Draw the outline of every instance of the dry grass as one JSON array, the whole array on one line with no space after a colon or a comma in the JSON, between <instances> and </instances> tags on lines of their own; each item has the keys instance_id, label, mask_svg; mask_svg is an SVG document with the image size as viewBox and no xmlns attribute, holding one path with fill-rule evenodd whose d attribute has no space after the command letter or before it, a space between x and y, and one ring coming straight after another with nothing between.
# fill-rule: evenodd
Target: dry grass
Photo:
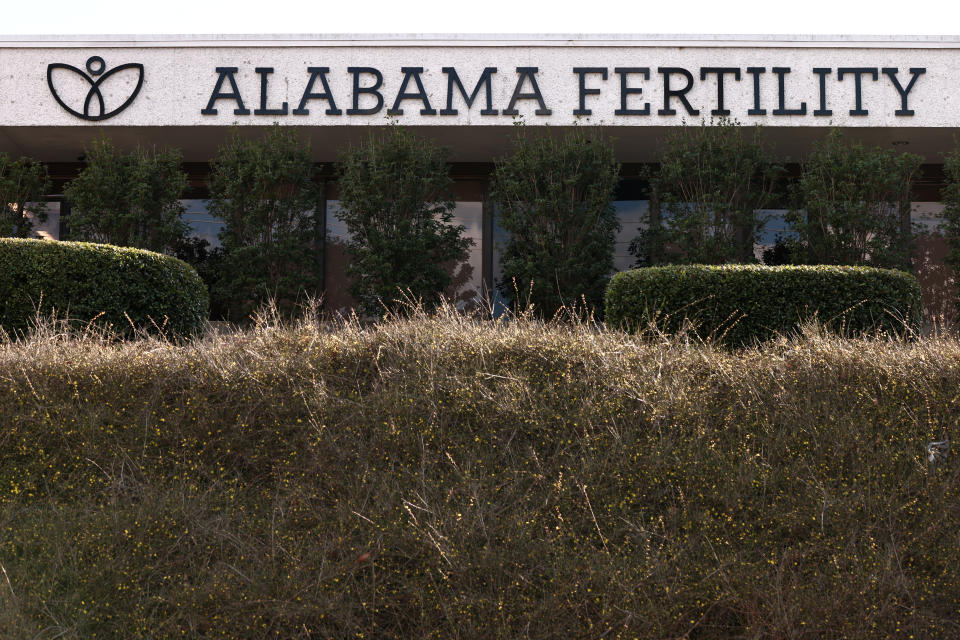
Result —
<instances>
[{"instance_id":1,"label":"dry grass","mask_svg":"<svg viewBox=\"0 0 960 640\"><path fill-rule=\"evenodd\" d=\"M151 338L126 343L42 326L30 340L0 343L0 638L693 638L954 637L960 634L960 480L954 454L928 462L925 444L956 435L960 411L960 341L945 336L903 341L840 339L810 331L752 350L724 351L681 338L637 337L599 330L588 323L492 322L441 311L365 327L353 321L323 322L312 316L286 326L266 316L257 327L178 345Z\"/></svg>"}]
</instances>

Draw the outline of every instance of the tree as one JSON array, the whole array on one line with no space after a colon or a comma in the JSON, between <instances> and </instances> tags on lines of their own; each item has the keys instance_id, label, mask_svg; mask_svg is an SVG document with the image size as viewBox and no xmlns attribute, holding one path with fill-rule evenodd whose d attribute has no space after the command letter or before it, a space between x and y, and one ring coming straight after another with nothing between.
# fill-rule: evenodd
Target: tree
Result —
<instances>
[{"instance_id":1,"label":"tree","mask_svg":"<svg viewBox=\"0 0 960 640\"><path fill-rule=\"evenodd\" d=\"M235 320L246 319L257 308L269 300L275 300L282 312L292 312L301 296L319 293L322 243L319 237L316 215L319 193L315 179L317 169L308 143L302 143L295 131L274 125L258 140L243 138L238 130L234 130L220 149L211 167L209 213L222 219L225 225L219 235L224 252L216 261L217 273L210 284L215 312Z\"/></svg>"},{"instance_id":2,"label":"tree","mask_svg":"<svg viewBox=\"0 0 960 640\"><path fill-rule=\"evenodd\" d=\"M764 220L756 213L773 200L782 169L761 144L759 128L754 128L748 136L741 124L722 117L719 121L678 128L667 135L660 158L659 168L652 173L652 185L660 208L652 207L651 223L632 244L631 251L642 264L663 262L713 264L754 262L754 237L763 228Z\"/></svg>"},{"instance_id":3,"label":"tree","mask_svg":"<svg viewBox=\"0 0 960 640\"><path fill-rule=\"evenodd\" d=\"M14 161L6 153L0 153L0 229L0 237L28 237L33 227L26 205L30 204L29 212L42 222L46 220L45 205L40 199L50 188L50 182L46 167L36 160L24 157Z\"/></svg>"},{"instance_id":4,"label":"tree","mask_svg":"<svg viewBox=\"0 0 960 640\"><path fill-rule=\"evenodd\" d=\"M544 314L552 314L563 306L585 302L592 309L601 310L606 284L612 272L615 237L620 226L612 203L620 169L609 139L579 126L564 134L534 137L520 125L513 154L496 162L492 194L498 210L499 225L510 234L502 255L503 282L497 283L504 295L512 298L517 289L530 292L530 302Z\"/></svg>"},{"instance_id":5,"label":"tree","mask_svg":"<svg viewBox=\"0 0 960 640\"><path fill-rule=\"evenodd\" d=\"M181 219L184 209L180 201L187 184L187 175L181 170L182 154L176 149L150 150L138 147L126 154L120 153L108 139L99 139L86 150L86 167L65 187L64 194L71 204L68 239L97 242L140 248L172 254L187 235L189 226Z\"/></svg>"},{"instance_id":6,"label":"tree","mask_svg":"<svg viewBox=\"0 0 960 640\"><path fill-rule=\"evenodd\" d=\"M448 150L437 146L433 141L415 135L400 125L392 124L379 134L372 134L365 142L341 154L338 167L340 210L337 215L349 232L347 275L352 279L350 291L366 314L376 315L386 308L397 308L399 300L408 295L430 307L438 303L452 278L450 270L455 262L463 260L472 241L462 237L465 227L452 224L454 207L451 191L452 183L447 162Z\"/></svg>"},{"instance_id":7,"label":"tree","mask_svg":"<svg viewBox=\"0 0 960 640\"><path fill-rule=\"evenodd\" d=\"M796 207L788 214L788 220L797 237L790 251L794 261L809 264L861 265L909 269L912 240L910 213L912 179L919 174L922 156L845 143L841 132L833 129L823 141L815 143L795 188Z\"/></svg>"}]
</instances>

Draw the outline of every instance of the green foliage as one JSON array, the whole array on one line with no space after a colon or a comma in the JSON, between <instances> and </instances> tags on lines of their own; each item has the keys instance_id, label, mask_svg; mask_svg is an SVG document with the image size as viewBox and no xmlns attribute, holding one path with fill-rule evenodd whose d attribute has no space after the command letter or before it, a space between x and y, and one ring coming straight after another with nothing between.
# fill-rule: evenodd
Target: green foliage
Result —
<instances>
[{"instance_id":1,"label":"green foliage","mask_svg":"<svg viewBox=\"0 0 960 640\"><path fill-rule=\"evenodd\" d=\"M347 249L350 259L346 271L351 280L350 291L366 314L379 315L385 307L395 310L405 294L421 300L429 307L436 305L452 279L450 270L455 262L463 260L472 241L461 237L465 227L452 224L455 205L452 198L452 182L447 161L449 150L437 146L431 139L418 137L400 125L392 124L379 134L372 134L364 143L341 154L338 169L340 209L336 216L345 224L351 236Z\"/></svg>"},{"instance_id":2,"label":"green foliage","mask_svg":"<svg viewBox=\"0 0 960 640\"><path fill-rule=\"evenodd\" d=\"M652 322L660 329L675 333L688 319L700 336L737 346L769 339L777 334L795 331L802 323L815 319L829 328L853 335L882 331L897 335L918 330L921 310L920 288L916 277L903 272L865 267L724 265L720 266L693 265L681 266L674 265L639 269L617 274L610 283L606 298L608 323L630 329L645 329Z\"/></svg>"},{"instance_id":3,"label":"green foliage","mask_svg":"<svg viewBox=\"0 0 960 640\"><path fill-rule=\"evenodd\" d=\"M143 250L96 244L22 239L0 239L0 326L10 335L23 334L36 318L53 312L81 325L91 321L110 326L121 335L130 335L136 328L151 331L162 330L165 334L174 336L196 334L204 328L207 317L208 297L206 289L195 271L188 265L172 257Z\"/></svg>"},{"instance_id":4,"label":"green foliage","mask_svg":"<svg viewBox=\"0 0 960 640\"><path fill-rule=\"evenodd\" d=\"M814 333L737 353L676 339L647 340L586 325L555 325L520 318L505 324L450 313L363 326L313 321L294 326L269 325L178 345L155 340L111 344L50 329L22 344L0 343L0 636L5 640L184 638L212 640L411 639L872 639L956 637L960 594L960 468L954 451L930 461L925 447L929 441L957 440L960 343L955 337L857 341Z\"/></svg>"},{"instance_id":5,"label":"green foliage","mask_svg":"<svg viewBox=\"0 0 960 640\"><path fill-rule=\"evenodd\" d=\"M274 125L258 140L246 139L235 129L221 148L211 167L209 213L224 220L224 228L219 235L224 253L215 256L214 272L209 279L216 314L237 321L244 320L267 300L274 299L285 314L291 312L302 297L316 295L319 290L322 266L322 245L316 213L319 192L315 179L317 168L314 163L309 143L302 143L295 131Z\"/></svg>"},{"instance_id":6,"label":"green foliage","mask_svg":"<svg viewBox=\"0 0 960 640\"><path fill-rule=\"evenodd\" d=\"M792 244L791 255L795 262L811 264L864 265L879 267L909 269L912 235L910 225L911 181L919 172L923 157L918 155L865 147L860 144L846 144L840 131L834 130L823 140L815 143L796 186L795 193L798 208L790 212L788 222L800 238Z\"/></svg>"},{"instance_id":7,"label":"green foliage","mask_svg":"<svg viewBox=\"0 0 960 640\"><path fill-rule=\"evenodd\" d=\"M615 236L620 227L612 202L620 168L611 141L580 126L564 134L535 136L520 126L513 154L497 161L492 189L500 226L510 234L502 254L503 282L498 283L502 293L509 298L515 297L515 286L524 292L530 287L530 300L540 312L549 316L563 306L585 302L589 308L602 311L603 292L612 271Z\"/></svg>"},{"instance_id":8,"label":"green foliage","mask_svg":"<svg viewBox=\"0 0 960 640\"><path fill-rule=\"evenodd\" d=\"M31 203L30 213L42 222L46 220L45 204L40 199L50 190L50 181L46 167L38 161L24 157L14 161L5 153L0 153L0 237L28 237L33 227L31 219L26 216L27 211L26 204Z\"/></svg>"},{"instance_id":9,"label":"green foliage","mask_svg":"<svg viewBox=\"0 0 960 640\"><path fill-rule=\"evenodd\" d=\"M181 170L182 154L176 149L148 150L138 147L127 154L120 153L108 139L99 139L86 150L86 166L63 190L71 205L67 239L134 247L172 254L188 234L188 227L182 219L183 207L179 201L187 185L187 175Z\"/></svg>"},{"instance_id":10,"label":"green foliage","mask_svg":"<svg viewBox=\"0 0 960 640\"><path fill-rule=\"evenodd\" d=\"M772 202L782 171L761 143L759 127L754 127L749 135L737 121L722 118L716 122L676 128L667 135L652 182L660 208L660 213L632 244L631 251L644 264L667 262L717 264L732 262L755 263L753 249L754 238L765 222L756 212Z\"/></svg>"},{"instance_id":11,"label":"green foliage","mask_svg":"<svg viewBox=\"0 0 960 640\"><path fill-rule=\"evenodd\" d=\"M943 168L946 176L946 185L941 191L941 199L944 204L942 231L948 246L948 252L945 261L956 273L960 273L960 149L956 149L945 155ZM957 301L958 308L960 308L960 297Z\"/></svg>"}]
</instances>

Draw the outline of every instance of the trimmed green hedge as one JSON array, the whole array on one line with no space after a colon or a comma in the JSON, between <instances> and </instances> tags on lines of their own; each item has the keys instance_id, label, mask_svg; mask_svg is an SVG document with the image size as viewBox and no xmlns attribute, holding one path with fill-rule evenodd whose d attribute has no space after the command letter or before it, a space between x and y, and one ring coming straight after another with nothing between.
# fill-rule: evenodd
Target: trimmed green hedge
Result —
<instances>
[{"instance_id":1,"label":"trimmed green hedge","mask_svg":"<svg viewBox=\"0 0 960 640\"><path fill-rule=\"evenodd\" d=\"M689 319L700 336L735 345L747 344L795 329L801 322L815 318L830 328L853 335L877 331L903 333L905 328L918 329L921 318L920 286L916 278L904 272L866 267L829 266L675 265L632 270L615 274L608 287L606 297L606 320L612 326L632 330L644 327L653 320L660 329L673 332L682 326L685 318Z\"/></svg>"},{"instance_id":2,"label":"trimmed green hedge","mask_svg":"<svg viewBox=\"0 0 960 640\"><path fill-rule=\"evenodd\" d=\"M43 315L55 310L58 315L82 323L92 321L110 325L121 334L130 335L134 326L151 331L158 325L169 335L189 335L201 331L207 318L208 298L206 288L193 268L176 258L144 250L89 243L5 238L0 238L0 326L10 334L19 334L28 328L38 309Z\"/></svg>"}]
</instances>

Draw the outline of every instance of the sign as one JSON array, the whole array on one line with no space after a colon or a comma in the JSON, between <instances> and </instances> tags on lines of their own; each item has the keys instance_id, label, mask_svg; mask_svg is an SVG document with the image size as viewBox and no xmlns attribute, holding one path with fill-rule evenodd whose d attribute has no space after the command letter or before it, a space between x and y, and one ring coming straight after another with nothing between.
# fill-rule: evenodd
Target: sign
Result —
<instances>
[{"instance_id":1,"label":"sign","mask_svg":"<svg viewBox=\"0 0 960 640\"><path fill-rule=\"evenodd\" d=\"M92 56L85 62L86 72L68 64L60 63L49 64L47 68L47 84L55 100L66 110L73 115L86 120L95 121L105 120L123 111L136 97L142 87L144 70L143 65L136 63L123 64L105 72L105 60L99 56ZM112 78L118 78L126 72L136 73L136 85L123 102L109 110L103 95L106 81ZM90 85L84 97L81 93L74 92L65 100L58 91L54 79L58 71L66 71L77 75ZM82 109L78 111L69 105L77 106L82 103Z\"/></svg>"},{"instance_id":2,"label":"sign","mask_svg":"<svg viewBox=\"0 0 960 640\"><path fill-rule=\"evenodd\" d=\"M662 99L662 105L655 113L661 116L687 115L732 116L728 95L734 90L746 95L749 108L736 116L794 116L807 114L809 100L812 115L825 118L834 114L828 92L828 78L834 78L830 85L843 82L846 76L854 87L853 100L849 110L851 116L869 116L869 105L864 102L864 81L889 81L884 89L897 95L900 104L892 113L899 116L914 116L909 106L909 95L926 68L910 67L903 76L897 67L860 67L814 68L806 71L818 78L818 89L814 95L794 97L792 106L788 106L788 77L794 70L790 67L701 67L692 71L682 67L584 67L574 67L570 70L577 81L564 89L575 94L577 106L569 112L574 116L592 116L595 109L586 102L597 103L604 92L597 83L615 75L618 80L609 91L616 96L612 116L651 116L654 112L649 101L644 101L644 85L650 86L652 73L658 74L653 83ZM253 110L253 115L310 115L309 104L314 101L324 102L326 116L374 115L384 111L389 116L404 116L404 102L412 102L422 116L456 116L461 108L471 110L481 95L483 100L475 110L481 115L519 115L520 101L530 101L534 116L549 116L554 112L547 104L537 78L539 67L516 67L513 90L507 103L494 108L492 79L501 69L485 66L468 93L456 67L442 67L446 89L432 92L441 98L445 107L437 111L423 82L424 67L401 67L391 107L384 83L384 72L374 67L348 67L344 71L351 76L352 91L340 96L341 104L348 101L351 106L345 110L337 108L337 99L328 82L330 67L307 67L303 79L304 88L297 108L291 112L286 101L278 107L268 107L269 79L274 72L274 67L255 67L252 71L259 76L259 107ZM238 67L216 67L217 80L202 115L218 115L217 102L224 101L233 106L233 115L251 116L237 83ZM715 94L710 104L693 105L688 96L697 84L697 71L701 82L712 79L715 85ZM770 107L763 101L769 94L761 89L768 72L777 91ZM315 90L318 79L323 91ZM745 88L740 80L749 78Z\"/></svg>"},{"instance_id":3,"label":"sign","mask_svg":"<svg viewBox=\"0 0 960 640\"><path fill-rule=\"evenodd\" d=\"M0 47L4 73L0 80L0 126L230 126L234 125L365 126L385 124L388 119L414 126L508 126L520 119L531 125L567 126L578 123L620 127L665 127L720 117L773 127L960 127L954 76L960 65L960 48L861 48L821 46L577 46L466 45L392 46L384 40L374 46L113 46L91 49L80 47Z\"/></svg>"}]
</instances>

